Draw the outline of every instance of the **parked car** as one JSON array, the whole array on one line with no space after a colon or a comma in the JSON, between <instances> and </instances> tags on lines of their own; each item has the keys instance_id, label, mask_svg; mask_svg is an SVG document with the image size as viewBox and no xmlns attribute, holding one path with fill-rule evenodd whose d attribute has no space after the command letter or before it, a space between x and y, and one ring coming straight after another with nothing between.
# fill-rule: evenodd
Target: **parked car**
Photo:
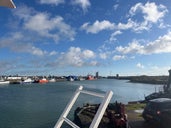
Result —
<instances>
[{"instance_id":1,"label":"parked car","mask_svg":"<svg viewBox=\"0 0 171 128\"><path fill-rule=\"evenodd\" d=\"M170 124L167 123L171 123L171 99L169 98L156 98L158 99L154 99L149 101L144 109L144 110L142 114L143 117L145 121L156 121L156 122L161 124L162 126L165 125L169 126Z\"/></svg>"}]
</instances>

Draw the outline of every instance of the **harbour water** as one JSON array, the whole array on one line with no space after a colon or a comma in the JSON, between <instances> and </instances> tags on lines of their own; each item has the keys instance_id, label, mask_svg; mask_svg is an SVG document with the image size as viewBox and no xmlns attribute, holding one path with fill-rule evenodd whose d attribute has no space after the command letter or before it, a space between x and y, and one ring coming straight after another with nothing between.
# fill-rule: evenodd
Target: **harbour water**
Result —
<instances>
[{"instance_id":1,"label":"harbour water","mask_svg":"<svg viewBox=\"0 0 171 128\"><path fill-rule=\"evenodd\" d=\"M116 100L119 102L126 103L130 101L143 100L145 95L147 95L153 92L158 90L162 85L141 84L139 83L131 83L125 80L105 79L98 79L100 80L83 81L67 82L69 81L52 83L42 84L16 85L8 85L0 86L0 128L53 128L60 115L63 111L66 105L70 99L73 95L76 89L81 85L87 90L91 90L104 93L105 91L112 90L114 94L111 102L115 102ZM75 104L68 118L72 120L73 116L73 112L75 108L85 103L99 103L101 99L90 96L83 94L81 94Z\"/></svg>"}]
</instances>

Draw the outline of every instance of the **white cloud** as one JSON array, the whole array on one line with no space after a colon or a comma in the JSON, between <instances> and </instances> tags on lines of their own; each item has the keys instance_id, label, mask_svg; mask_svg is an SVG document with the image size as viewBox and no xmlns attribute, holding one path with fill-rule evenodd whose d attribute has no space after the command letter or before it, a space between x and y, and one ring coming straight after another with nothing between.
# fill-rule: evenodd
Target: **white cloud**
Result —
<instances>
[{"instance_id":1,"label":"white cloud","mask_svg":"<svg viewBox=\"0 0 171 128\"><path fill-rule=\"evenodd\" d=\"M72 4L81 6L81 8L82 8L84 12L86 12L89 6L90 8L91 4L89 0L72 0Z\"/></svg>"},{"instance_id":2,"label":"white cloud","mask_svg":"<svg viewBox=\"0 0 171 128\"><path fill-rule=\"evenodd\" d=\"M88 23L84 23L81 27L82 30L86 30L87 33L91 33L95 34L103 30L113 30L115 26L114 24L109 21L105 20L101 21L101 22L97 20L96 20L93 25L91 25Z\"/></svg>"},{"instance_id":3,"label":"white cloud","mask_svg":"<svg viewBox=\"0 0 171 128\"><path fill-rule=\"evenodd\" d=\"M125 56L121 55L115 55L115 57L114 55L112 59L116 61L116 60L120 60L125 59Z\"/></svg>"},{"instance_id":4,"label":"white cloud","mask_svg":"<svg viewBox=\"0 0 171 128\"><path fill-rule=\"evenodd\" d=\"M71 0L71 4L73 5L77 5L81 7L85 13L88 9L88 7L92 6L91 5L91 4L89 0ZM40 2L40 4L47 4L56 5L56 6L60 4L64 4L65 2L65 0L39 0Z\"/></svg>"},{"instance_id":5,"label":"white cloud","mask_svg":"<svg viewBox=\"0 0 171 128\"><path fill-rule=\"evenodd\" d=\"M52 51L48 54L51 56L53 56L57 54L57 52L56 51Z\"/></svg>"},{"instance_id":6,"label":"white cloud","mask_svg":"<svg viewBox=\"0 0 171 128\"><path fill-rule=\"evenodd\" d=\"M24 25L26 29L30 30L35 31L42 36L50 38L52 38L56 41L60 40L60 37L65 37L70 39L71 41L74 40L75 32L71 27L72 26L70 26L64 22L62 17L58 16L54 17L55 18L50 18L50 16L48 14L44 13L38 13L33 16L26 22L25 23Z\"/></svg>"},{"instance_id":7,"label":"white cloud","mask_svg":"<svg viewBox=\"0 0 171 128\"><path fill-rule=\"evenodd\" d=\"M91 61L89 65L94 66L98 65L98 62L96 61Z\"/></svg>"},{"instance_id":8,"label":"white cloud","mask_svg":"<svg viewBox=\"0 0 171 128\"><path fill-rule=\"evenodd\" d=\"M120 30L126 30L134 27L135 25L136 27L136 23L130 19L128 19L128 22L126 24L122 23L118 23L117 28Z\"/></svg>"},{"instance_id":9,"label":"white cloud","mask_svg":"<svg viewBox=\"0 0 171 128\"><path fill-rule=\"evenodd\" d=\"M26 43L15 42L16 40L12 37L9 39L2 39L0 43L0 48L8 48L14 52L27 53L38 56L42 56L46 54L46 51L41 50L41 49L34 46L32 44Z\"/></svg>"},{"instance_id":10,"label":"white cloud","mask_svg":"<svg viewBox=\"0 0 171 128\"><path fill-rule=\"evenodd\" d=\"M165 16L166 12L168 12L167 8L163 5L159 5L157 6L153 1L152 3L148 2L144 5L142 3L138 3L129 10L131 11L129 11L132 16L134 15L139 11L140 11L144 14L143 18L147 21L155 23Z\"/></svg>"},{"instance_id":11,"label":"white cloud","mask_svg":"<svg viewBox=\"0 0 171 128\"><path fill-rule=\"evenodd\" d=\"M115 31L115 32L111 34L109 41L112 42L117 40L116 37L116 36L121 34L123 33L119 30L117 31Z\"/></svg>"},{"instance_id":12,"label":"white cloud","mask_svg":"<svg viewBox=\"0 0 171 128\"><path fill-rule=\"evenodd\" d=\"M143 53L144 46L140 45L138 41L136 40L134 40L134 41L128 44L129 45L124 47L120 46L116 47L116 51L121 52L123 54L136 53Z\"/></svg>"},{"instance_id":13,"label":"white cloud","mask_svg":"<svg viewBox=\"0 0 171 128\"><path fill-rule=\"evenodd\" d=\"M144 45L140 44L138 40L134 40L134 41L128 44L129 45L124 47L120 46L116 47L116 51L117 51L123 54L136 54L134 53L141 54L152 54L167 53L171 53L171 32L168 32L166 35L162 36L155 40L151 42L148 42Z\"/></svg>"},{"instance_id":14,"label":"white cloud","mask_svg":"<svg viewBox=\"0 0 171 128\"><path fill-rule=\"evenodd\" d=\"M109 56L105 53L100 53L99 55L101 59L107 59L107 56Z\"/></svg>"},{"instance_id":15,"label":"white cloud","mask_svg":"<svg viewBox=\"0 0 171 128\"><path fill-rule=\"evenodd\" d=\"M95 56L94 52L90 50L85 50L83 51L81 56L86 59L90 58L94 58Z\"/></svg>"},{"instance_id":16,"label":"white cloud","mask_svg":"<svg viewBox=\"0 0 171 128\"><path fill-rule=\"evenodd\" d=\"M144 49L144 53L148 54L157 53L155 54L160 53L170 53L171 51L171 32L169 32L169 33L161 37L160 37L156 40L152 42L150 42L146 45Z\"/></svg>"},{"instance_id":17,"label":"white cloud","mask_svg":"<svg viewBox=\"0 0 171 128\"><path fill-rule=\"evenodd\" d=\"M129 12L130 16L127 21L126 23L121 22L116 25L115 23L111 23L110 21L106 20L100 21L96 20L92 25L88 22L84 23L81 27L81 29L86 31L87 33L91 33L95 34L101 31L106 30L114 30L114 29L118 31L123 30L127 30L129 29L134 31L135 32L141 32L144 30L148 30L153 26L151 25L158 22L161 24L160 27L163 23L163 19L165 15L168 11L166 7L163 5L156 5L153 1L152 3L148 2L144 5L141 3L137 3L135 6L131 7L130 11ZM134 20L133 19L134 15L139 16L138 13L139 12L143 13L142 14L143 19L142 21ZM114 38L113 38L114 40L116 39ZM116 7L117 9L117 4Z\"/></svg>"},{"instance_id":18,"label":"white cloud","mask_svg":"<svg viewBox=\"0 0 171 128\"><path fill-rule=\"evenodd\" d=\"M15 33L10 33L7 37L1 38L0 39L0 48L7 48L11 50L12 52L21 53L28 53L32 55L39 56L43 56L48 55L53 56L51 55L55 55L58 53L55 51L48 52L45 50L43 50L35 46L31 43L28 42L28 39L24 39L26 38L24 34L23 36L23 33L17 32L13 32Z\"/></svg>"},{"instance_id":19,"label":"white cloud","mask_svg":"<svg viewBox=\"0 0 171 128\"><path fill-rule=\"evenodd\" d=\"M52 4L57 5L61 4L65 2L64 0L40 0L40 3L43 4Z\"/></svg>"},{"instance_id":20,"label":"white cloud","mask_svg":"<svg viewBox=\"0 0 171 128\"><path fill-rule=\"evenodd\" d=\"M60 57L56 60L58 61L57 63L61 66L71 66L80 67L86 65L90 65L94 66L95 62L94 64L95 61L91 61L91 62L88 61L95 57L95 53L93 51L89 50L82 50L81 48L77 47L70 47L68 51L65 53L61 53Z\"/></svg>"},{"instance_id":21,"label":"white cloud","mask_svg":"<svg viewBox=\"0 0 171 128\"><path fill-rule=\"evenodd\" d=\"M48 39L52 39L56 42L58 42L61 40L68 39L71 41L73 41L76 33L72 27L66 23L65 23L63 18L61 16L57 16L51 17L50 14L42 12L38 12L31 8L29 8L25 6L20 6L22 7L18 7L15 12L14 10L14 15L16 15L19 19L23 21L21 25L20 23L20 30L25 31L27 30L27 33L31 32L29 33L35 32L35 34L38 34L40 40L42 37L43 39L47 38Z\"/></svg>"},{"instance_id":22,"label":"white cloud","mask_svg":"<svg viewBox=\"0 0 171 128\"><path fill-rule=\"evenodd\" d=\"M114 10L118 10L117 9L119 6L119 4L114 4L116 5L113 5Z\"/></svg>"},{"instance_id":23,"label":"white cloud","mask_svg":"<svg viewBox=\"0 0 171 128\"><path fill-rule=\"evenodd\" d=\"M138 63L137 62L136 67L143 69L144 67L145 66L140 63Z\"/></svg>"},{"instance_id":24,"label":"white cloud","mask_svg":"<svg viewBox=\"0 0 171 128\"><path fill-rule=\"evenodd\" d=\"M140 32L144 30L149 30L151 28L151 24L147 24L149 23L146 21L141 22L137 22L133 21L130 17L127 22L128 23L118 23L117 28L119 30L128 30L129 29L134 31L135 32Z\"/></svg>"}]
</instances>

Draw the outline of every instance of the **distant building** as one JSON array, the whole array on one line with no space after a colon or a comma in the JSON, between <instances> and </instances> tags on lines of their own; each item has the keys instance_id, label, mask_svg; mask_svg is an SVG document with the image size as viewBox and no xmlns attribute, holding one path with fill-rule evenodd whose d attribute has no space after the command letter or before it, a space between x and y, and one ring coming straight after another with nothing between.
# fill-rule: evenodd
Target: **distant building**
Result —
<instances>
[{"instance_id":1,"label":"distant building","mask_svg":"<svg viewBox=\"0 0 171 128\"><path fill-rule=\"evenodd\" d=\"M169 76L167 88L170 89L171 83L171 68L169 71L168 69L169 75Z\"/></svg>"},{"instance_id":2,"label":"distant building","mask_svg":"<svg viewBox=\"0 0 171 128\"><path fill-rule=\"evenodd\" d=\"M116 74L116 78L119 78L119 74Z\"/></svg>"},{"instance_id":3,"label":"distant building","mask_svg":"<svg viewBox=\"0 0 171 128\"><path fill-rule=\"evenodd\" d=\"M96 72L96 78L99 78L99 72Z\"/></svg>"},{"instance_id":4,"label":"distant building","mask_svg":"<svg viewBox=\"0 0 171 128\"><path fill-rule=\"evenodd\" d=\"M10 76L6 78L8 79L6 80L21 80L22 78L23 77L15 76Z\"/></svg>"}]
</instances>

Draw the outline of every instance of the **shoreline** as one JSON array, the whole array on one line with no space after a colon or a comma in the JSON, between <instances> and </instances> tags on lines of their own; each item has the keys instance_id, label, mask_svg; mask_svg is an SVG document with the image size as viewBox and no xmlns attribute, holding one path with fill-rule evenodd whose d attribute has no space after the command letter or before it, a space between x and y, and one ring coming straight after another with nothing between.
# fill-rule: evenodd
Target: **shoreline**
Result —
<instances>
[{"instance_id":1,"label":"shoreline","mask_svg":"<svg viewBox=\"0 0 171 128\"><path fill-rule=\"evenodd\" d=\"M126 76L112 77L107 77L108 79L112 79L125 80L129 80L129 82L136 83L151 84L162 85L166 85L168 82L168 78L170 77L166 76L149 76L144 75L140 76Z\"/></svg>"}]
</instances>

